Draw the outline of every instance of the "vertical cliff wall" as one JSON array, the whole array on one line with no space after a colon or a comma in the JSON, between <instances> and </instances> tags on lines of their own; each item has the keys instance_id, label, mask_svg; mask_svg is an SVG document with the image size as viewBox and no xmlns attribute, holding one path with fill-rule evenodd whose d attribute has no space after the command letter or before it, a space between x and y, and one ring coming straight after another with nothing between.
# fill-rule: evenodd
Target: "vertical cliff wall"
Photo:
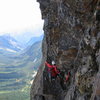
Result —
<instances>
[{"instance_id":1,"label":"vertical cliff wall","mask_svg":"<svg viewBox=\"0 0 100 100\"><path fill-rule=\"evenodd\" d=\"M31 100L100 100L100 0L37 0L40 4L41 13L44 20L44 31L43 50L43 60L37 75L33 83L31 90ZM61 77L56 79L56 80L50 82L49 79L47 69L44 64L45 60L49 62L50 64L53 59L55 61L61 73L60 72ZM68 81L64 81L67 74L70 73L70 76Z\"/></svg>"}]
</instances>

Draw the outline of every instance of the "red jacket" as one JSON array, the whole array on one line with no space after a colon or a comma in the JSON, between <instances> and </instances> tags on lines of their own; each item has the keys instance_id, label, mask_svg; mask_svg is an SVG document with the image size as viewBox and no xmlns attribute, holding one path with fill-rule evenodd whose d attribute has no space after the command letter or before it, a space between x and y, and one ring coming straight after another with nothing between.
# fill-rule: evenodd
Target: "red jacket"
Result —
<instances>
[{"instance_id":1,"label":"red jacket","mask_svg":"<svg viewBox=\"0 0 100 100\"><path fill-rule=\"evenodd\" d=\"M59 72L57 69L57 66L53 65L48 64L50 63L45 62L45 63L48 68L49 73L50 72L53 77L54 77L58 76L56 75L60 73Z\"/></svg>"}]
</instances>

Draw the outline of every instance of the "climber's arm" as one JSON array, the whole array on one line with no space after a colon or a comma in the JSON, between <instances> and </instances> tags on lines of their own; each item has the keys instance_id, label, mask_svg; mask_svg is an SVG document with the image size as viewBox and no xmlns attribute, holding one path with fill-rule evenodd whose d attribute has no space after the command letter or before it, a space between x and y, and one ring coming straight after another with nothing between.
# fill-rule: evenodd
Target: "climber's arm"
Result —
<instances>
[{"instance_id":1,"label":"climber's arm","mask_svg":"<svg viewBox=\"0 0 100 100\"><path fill-rule=\"evenodd\" d=\"M47 67L52 68L52 66L47 62L45 62L45 64Z\"/></svg>"}]
</instances>

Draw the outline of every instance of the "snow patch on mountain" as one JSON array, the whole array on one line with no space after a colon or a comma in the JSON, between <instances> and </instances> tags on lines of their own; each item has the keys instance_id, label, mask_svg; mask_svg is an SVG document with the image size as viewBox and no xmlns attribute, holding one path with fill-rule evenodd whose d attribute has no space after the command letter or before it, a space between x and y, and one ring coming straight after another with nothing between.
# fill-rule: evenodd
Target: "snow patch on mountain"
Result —
<instances>
[{"instance_id":1,"label":"snow patch on mountain","mask_svg":"<svg viewBox=\"0 0 100 100\"><path fill-rule=\"evenodd\" d=\"M17 48L22 50L22 49L18 44L18 43L12 40L10 40L10 44Z\"/></svg>"},{"instance_id":2,"label":"snow patch on mountain","mask_svg":"<svg viewBox=\"0 0 100 100\"><path fill-rule=\"evenodd\" d=\"M1 50L4 50L9 52L16 53L17 51L7 48L2 48L0 47Z\"/></svg>"},{"instance_id":3,"label":"snow patch on mountain","mask_svg":"<svg viewBox=\"0 0 100 100\"><path fill-rule=\"evenodd\" d=\"M15 53L18 52L11 49L6 48L7 51Z\"/></svg>"},{"instance_id":4,"label":"snow patch on mountain","mask_svg":"<svg viewBox=\"0 0 100 100\"><path fill-rule=\"evenodd\" d=\"M36 60L35 58L33 62L36 62L37 61L37 57Z\"/></svg>"}]
</instances>

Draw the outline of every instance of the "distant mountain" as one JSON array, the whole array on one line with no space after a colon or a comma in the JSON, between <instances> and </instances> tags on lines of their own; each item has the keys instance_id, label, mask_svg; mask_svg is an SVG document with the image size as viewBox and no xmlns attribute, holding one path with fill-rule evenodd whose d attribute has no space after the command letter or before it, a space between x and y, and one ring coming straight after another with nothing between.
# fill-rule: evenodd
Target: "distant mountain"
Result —
<instances>
[{"instance_id":1,"label":"distant mountain","mask_svg":"<svg viewBox=\"0 0 100 100\"><path fill-rule=\"evenodd\" d=\"M0 50L4 51L15 52L20 51L22 49L18 42L12 37L8 35L4 35L0 36Z\"/></svg>"},{"instance_id":2,"label":"distant mountain","mask_svg":"<svg viewBox=\"0 0 100 100\"><path fill-rule=\"evenodd\" d=\"M37 66L40 64L42 56L41 47L42 49L42 41L37 41L39 42L36 42L32 45L23 50L23 52L19 55L23 57L23 58L27 58L27 63L29 61L30 63L30 61L34 63L35 65L35 69L37 69ZM37 62L37 63L36 64L36 62Z\"/></svg>"},{"instance_id":3,"label":"distant mountain","mask_svg":"<svg viewBox=\"0 0 100 100\"><path fill-rule=\"evenodd\" d=\"M27 42L26 46L30 46L36 42L43 40L43 35L42 35L38 37L33 37Z\"/></svg>"},{"instance_id":4,"label":"distant mountain","mask_svg":"<svg viewBox=\"0 0 100 100\"><path fill-rule=\"evenodd\" d=\"M25 54L23 55L27 55L31 57L29 58L33 57L31 58L37 58L35 57L39 58L41 56L40 52L41 54L41 48L42 42L41 41L37 41L39 42L35 42L32 46L26 48Z\"/></svg>"},{"instance_id":5,"label":"distant mountain","mask_svg":"<svg viewBox=\"0 0 100 100\"><path fill-rule=\"evenodd\" d=\"M34 43L32 46L28 47L20 52L15 53L11 53L5 52L2 53L0 49L0 64L4 63L3 64L4 66L8 65L7 66L9 65L10 67L10 65L14 67L14 66L19 68L20 66L25 68L25 66L29 67L34 65L37 70L36 66L37 67L38 67L41 61L42 55L41 49L42 47L42 41L41 41ZM26 66L31 63L33 65Z\"/></svg>"}]
</instances>

